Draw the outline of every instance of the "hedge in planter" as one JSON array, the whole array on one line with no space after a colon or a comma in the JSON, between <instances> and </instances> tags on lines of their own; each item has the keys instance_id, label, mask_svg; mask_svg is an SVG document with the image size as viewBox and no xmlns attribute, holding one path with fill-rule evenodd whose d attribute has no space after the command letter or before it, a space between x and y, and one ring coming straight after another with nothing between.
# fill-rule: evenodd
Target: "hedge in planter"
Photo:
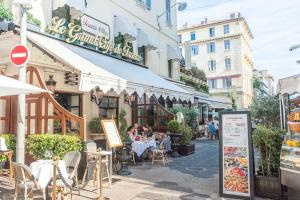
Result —
<instances>
[{"instance_id":1,"label":"hedge in planter","mask_svg":"<svg viewBox=\"0 0 300 200\"><path fill-rule=\"evenodd\" d=\"M34 159L38 160L39 159L45 159L44 153L46 150L50 150L53 152L53 156L58 156L61 160L67 152L74 151L81 151L83 145L79 137L75 136L64 135L48 134L39 134L37 135L30 135L27 139L26 143L30 154L32 155Z\"/></svg>"},{"instance_id":2,"label":"hedge in planter","mask_svg":"<svg viewBox=\"0 0 300 200\"><path fill-rule=\"evenodd\" d=\"M15 151L16 147L16 139L14 134L0 134L0 138L1 137L5 139L5 144L6 142L7 149ZM0 162L5 162L7 161L7 157L3 155L1 155L0 158Z\"/></svg>"}]
</instances>

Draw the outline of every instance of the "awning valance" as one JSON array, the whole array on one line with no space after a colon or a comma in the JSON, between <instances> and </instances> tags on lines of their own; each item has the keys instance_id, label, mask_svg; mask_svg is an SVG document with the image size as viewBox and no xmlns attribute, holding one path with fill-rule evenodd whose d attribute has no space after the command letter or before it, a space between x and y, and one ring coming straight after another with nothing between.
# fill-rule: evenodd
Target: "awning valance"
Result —
<instances>
[{"instance_id":1,"label":"awning valance","mask_svg":"<svg viewBox=\"0 0 300 200\"><path fill-rule=\"evenodd\" d=\"M136 40L137 36L137 28L132 24L125 18L120 16L114 16L114 35L115 37L119 35L120 32L124 37L125 39L129 41L133 41Z\"/></svg>"},{"instance_id":2,"label":"awning valance","mask_svg":"<svg viewBox=\"0 0 300 200\"><path fill-rule=\"evenodd\" d=\"M167 52L168 60L174 60L172 59L180 60L181 58L181 54L179 50L179 49L176 48L176 47L169 45L167 47Z\"/></svg>"},{"instance_id":3,"label":"awning valance","mask_svg":"<svg viewBox=\"0 0 300 200\"><path fill-rule=\"evenodd\" d=\"M81 72L80 84L79 89L82 91L89 91L97 86L104 92L106 92L112 89L118 93L125 91L132 93L137 92L139 96L145 93L149 96L153 94L157 96L157 97L161 95L166 98L168 96L172 98L188 100L193 100L192 94L170 82L157 75L150 70L122 60L105 55L83 48L53 39L49 37L30 32L28 34L29 40L51 54L58 60L77 69Z\"/></svg>"},{"instance_id":4,"label":"awning valance","mask_svg":"<svg viewBox=\"0 0 300 200\"><path fill-rule=\"evenodd\" d=\"M158 47L158 42L156 38L154 37L156 36L149 35L142 30L140 29L138 29L138 40L137 38L138 47L142 47L143 46L147 47L147 50L156 50Z\"/></svg>"}]
</instances>

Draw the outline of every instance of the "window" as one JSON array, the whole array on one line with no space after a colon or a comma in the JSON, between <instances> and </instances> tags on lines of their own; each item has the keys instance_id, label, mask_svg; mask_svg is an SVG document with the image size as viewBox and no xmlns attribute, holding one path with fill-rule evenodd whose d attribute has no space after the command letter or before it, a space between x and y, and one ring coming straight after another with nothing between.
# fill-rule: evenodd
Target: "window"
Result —
<instances>
[{"instance_id":1,"label":"window","mask_svg":"<svg viewBox=\"0 0 300 200\"><path fill-rule=\"evenodd\" d=\"M217 80L215 79L209 79L208 82L209 88L217 88Z\"/></svg>"},{"instance_id":2,"label":"window","mask_svg":"<svg viewBox=\"0 0 300 200\"><path fill-rule=\"evenodd\" d=\"M138 47L138 55L142 57L142 62L141 60L142 63L141 64L145 65L146 63L146 50L145 46L141 46L143 47Z\"/></svg>"},{"instance_id":3,"label":"window","mask_svg":"<svg viewBox=\"0 0 300 200\"><path fill-rule=\"evenodd\" d=\"M198 45L192 45L191 48L191 54L194 55L198 55Z\"/></svg>"},{"instance_id":4,"label":"window","mask_svg":"<svg viewBox=\"0 0 300 200\"><path fill-rule=\"evenodd\" d=\"M215 53L215 42L209 42L207 45L207 49L208 53Z\"/></svg>"},{"instance_id":5,"label":"window","mask_svg":"<svg viewBox=\"0 0 300 200\"><path fill-rule=\"evenodd\" d=\"M151 0L146 0L146 8L149 10L151 10Z\"/></svg>"},{"instance_id":6,"label":"window","mask_svg":"<svg viewBox=\"0 0 300 200\"><path fill-rule=\"evenodd\" d=\"M115 121L116 120L118 119L119 105L119 101L118 97L103 96L103 98L100 105L99 106L99 117L102 119L106 119L114 117Z\"/></svg>"},{"instance_id":7,"label":"window","mask_svg":"<svg viewBox=\"0 0 300 200\"><path fill-rule=\"evenodd\" d=\"M209 28L209 35L210 37L214 37L215 35L215 28Z\"/></svg>"},{"instance_id":8,"label":"window","mask_svg":"<svg viewBox=\"0 0 300 200\"><path fill-rule=\"evenodd\" d=\"M173 69L173 64L172 60L168 60L168 77L171 78L172 78L172 77L173 72L172 74Z\"/></svg>"},{"instance_id":9,"label":"window","mask_svg":"<svg viewBox=\"0 0 300 200\"><path fill-rule=\"evenodd\" d=\"M224 34L229 34L229 25L227 24L228 25L224 25L223 29L224 27Z\"/></svg>"},{"instance_id":10,"label":"window","mask_svg":"<svg viewBox=\"0 0 300 200\"><path fill-rule=\"evenodd\" d=\"M182 43L182 35L178 35L178 42L181 43Z\"/></svg>"},{"instance_id":11,"label":"window","mask_svg":"<svg viewBox=\"0 0 300 200\"><path fill-rule=\"evenodd\" d=\"M230 40L224 40L224 47L225 51L229 51L230 49Z\"/></svg>"},{"instance_id":12,"label":"window","mask_svg":"<svg viewBox=\"0 0 300 200\"><path fill-rule=\"evenodd\" d=\"M171 4L170 0L166 0L166 22L169 26L171 23Z\"/></svg>"},{"instance_id":13,"label":"window","mask_svg":"<svg viewBox=\"0 0 300 200\"><path fill-rule=\"evenodd\" d=\"M229 58L225 58L225 69L231 69L231 59Z\"/></svg>"},{"instance_id":14,"label":"window","mask_svg":"<svg viewBox=\"0 0 300 200\"><path fill-rule=\"evenodd\" d=\"M191 41L196 40L196 37L195 32L191 32L190 35Z\"/></svg>"},{"instance_id":15,"label":"window","mask_svg":"<svg viewBox=\"0 0 300 200\"><path fill-rule=\"evenodd\" d=\"M223 81L223 88L231 88L232 84L232 82L231 78L224 78Z\"/></svg>"},{"instance_id":16,"label":"window","mask_svg":"<svg viewBox=\"0 0 300 200\"><path fill-rule=\"evenodd\" d=\"M209 71L215 71L216 69L216 60L211 60L209 61L208 62L208 67Z\"/></svg>"}]
</instances>

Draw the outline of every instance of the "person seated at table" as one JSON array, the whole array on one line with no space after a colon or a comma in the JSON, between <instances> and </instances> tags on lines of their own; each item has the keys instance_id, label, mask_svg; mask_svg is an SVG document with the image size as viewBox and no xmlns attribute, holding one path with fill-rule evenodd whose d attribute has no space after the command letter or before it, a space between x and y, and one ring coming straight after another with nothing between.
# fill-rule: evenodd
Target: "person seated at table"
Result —
<instances>
[{"instance_id":1,"label":"person seated at table","mask_svg":"<svg viewBox=\"0 0 300 200\"><path fill-rule=\"evenodd\" d=\"M152 137L153 133L152 129L151 128L147 123L146 125L142 127L142 135L145 137Z\"/></svg>"}]
</instances>

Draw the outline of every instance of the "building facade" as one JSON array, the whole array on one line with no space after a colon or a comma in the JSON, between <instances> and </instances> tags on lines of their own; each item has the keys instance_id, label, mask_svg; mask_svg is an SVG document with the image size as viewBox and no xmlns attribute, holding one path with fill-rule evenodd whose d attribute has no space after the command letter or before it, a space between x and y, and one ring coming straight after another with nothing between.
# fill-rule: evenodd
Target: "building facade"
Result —
<instances>
[{"instance_id":1,"label":"building facade","mask_svg":"<svg viewBox=\"0 0 300 200\"><path fill-rule=\"evenodd\" d=\"M203 70L207 76L210 93L214 95L221 95L236 99L238 109L246 109L250 105L252 97L252 80L253 60L251 54L251 48L250 43L253 38L251 31L244 17L240 15L231 14L229 19L214 21L209 21L206 19L199 24L188 27L186 26L178 30L178 35L182 51L191 51L191 67L197 67ZM191 49L186 49L187 47Z\"/></svg>"},{"instance_id":2,"label":"building facade","mask_svg":"<svg viewBox=\"0 0 300 200\"><path fill-rule=\"evenodd\" d=\"M32 1L33 5L29 12L34 20L28 22L27 45L31 52L31 56L27 65L27 82L45 89L51 90L53 94L27 95L26 100L26 128L28 134L43 133L79 133L86 138L92 138L90 129L84 130L93 119L104 119L113 118L118 121L120 113L125 111L125 116L128 126L136 122L141 125L148 124L155 129L160 129L166 127L166 122L174 117L164 109L176 104L192 104L193 98L191 93L177 86L169 80L179 81L179 70L177 45L175 0L158 1L122 0L85 1L38 0ZM14 31L8 32L0 31L0 51L5 53L0 55L0 73L12 77L18 78L18 67L13 65L9 59L9 53L13 46L20 43L19 29L17 27ZM17 97L5 97L0 100L0 133L16 133L16 123L11 120L16 118L16 112L11 109L13 105L17 105ZM12 1L4 1L5 5L13 12L15 24L19 24L20 9L12 5Z\"/></svg>"},{"instance_id":3,"label":"building facade","mask_svg":"<svg viewBox=\"0 0 300 200\"><path fill-rule=\"evenodd\" d=\"M259 80L262 84L262 88L261 89L263 93L270 96L274 95L275 90L274 87L274 78L270 71L266 70L260 70L254 69L253 72L253 78L255 78ZM254 90L255 93L258 93L256 92L259 92ZM256 95L258 94L254 94Z\"/></svg>"}]
</instances>

